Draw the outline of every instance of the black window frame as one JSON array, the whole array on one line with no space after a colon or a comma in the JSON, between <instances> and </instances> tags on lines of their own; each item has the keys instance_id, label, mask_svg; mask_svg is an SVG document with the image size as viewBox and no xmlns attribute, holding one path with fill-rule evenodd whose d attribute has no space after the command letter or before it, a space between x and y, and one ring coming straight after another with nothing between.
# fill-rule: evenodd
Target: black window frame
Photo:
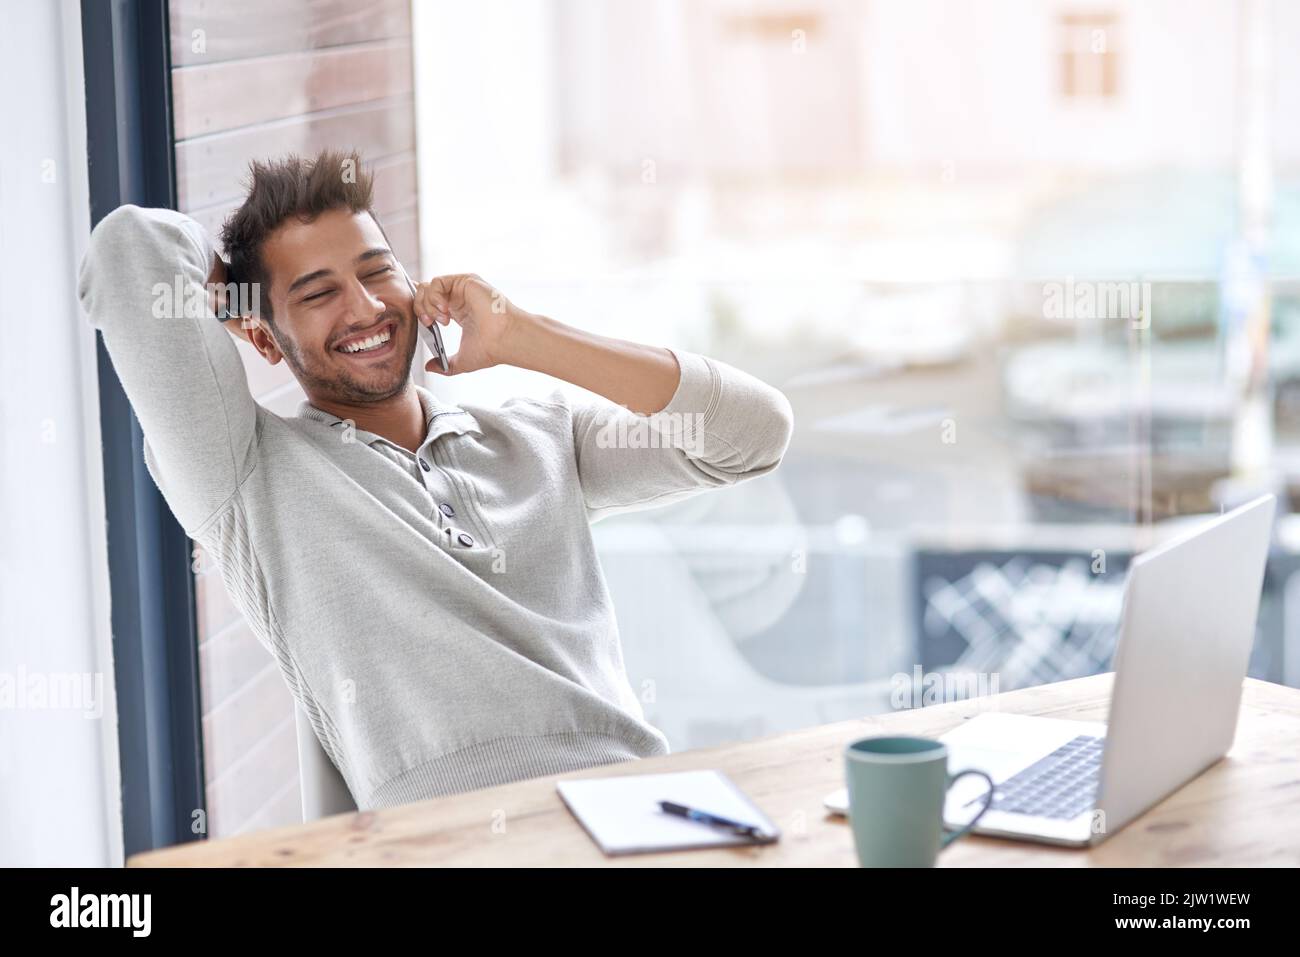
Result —
<instances>
[{"instance_id":1,"label":"black window frame","mask_svg":"<svg viewBox=\"0 0 1300 957\"><path fill-rule=\"evenodd\" d=\"M143 464L144 435L98 334L97 361L120 762L124 850L126 855L203 838L207 836L195 596L190 543ZM176 208L168 0L81 0L91 226L122 204Z\"/></svg>"}]
</instances>

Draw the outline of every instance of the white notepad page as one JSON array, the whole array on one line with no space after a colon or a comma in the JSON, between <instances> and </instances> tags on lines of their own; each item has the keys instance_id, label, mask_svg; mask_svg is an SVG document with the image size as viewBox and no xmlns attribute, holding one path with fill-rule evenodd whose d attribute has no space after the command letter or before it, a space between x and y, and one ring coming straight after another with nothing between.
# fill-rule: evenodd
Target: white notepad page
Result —
<instances>
[{"instance_id":1,"label":"white notepad page","mask_svg":"<svg viewBox=\"0 0 1300 957\"><path fill-rule=\"evenodd\" d=\"M774 839L780 833L773 824L723 773L715 770L696 771L559 781L556 786L563 801L600 848L608 855L707 847L753 844L753 840L663 812L657 802L667 800L755 826Z\"/></svg>"}]
</instances>

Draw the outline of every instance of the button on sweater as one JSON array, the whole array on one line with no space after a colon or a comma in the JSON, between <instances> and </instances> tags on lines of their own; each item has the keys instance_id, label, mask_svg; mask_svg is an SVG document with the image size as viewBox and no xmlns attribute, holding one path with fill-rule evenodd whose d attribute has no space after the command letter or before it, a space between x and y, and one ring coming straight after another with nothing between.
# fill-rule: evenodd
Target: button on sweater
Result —
<instances>
[{"instance_id":1,"label":"button on sweater","mask_svg":"<svg viewBox=\"0 0 1300 957\"><path fill-rule=\"evenodd\" d=\"M78 280L85 315L100 334L145 433L144 463L182 527L215 559L227 588L279 670L362 811L521 779L668 753L668 741L646 718L626 675L615 615L589 527L604 516L668 503L765 474L778 467L793 428L790 404L778 390L721 361L675 348L681 381L663 412L641 416L597 396L511 399L499 407L448 405L417 385L427 428L415 454L304 402L296 416L275 415L253 401L233 338L209 310L203 287L215 255L213 240L197 222L179 212L126 205L107 215L93 232ZM158 308L162 288L183 289L190 308Z\"/></svg>"}]
</instances>

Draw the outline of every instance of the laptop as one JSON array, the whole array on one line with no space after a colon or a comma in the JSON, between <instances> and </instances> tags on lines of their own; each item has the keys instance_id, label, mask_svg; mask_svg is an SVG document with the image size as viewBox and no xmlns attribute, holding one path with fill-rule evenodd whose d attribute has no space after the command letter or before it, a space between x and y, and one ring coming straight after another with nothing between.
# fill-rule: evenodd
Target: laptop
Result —
<instances>
[{"instance_id":1,"label":"laptop","mask_svg":"<svg viewBox=\"0 0 1300 957\"><path fill-rule=\"evenodd\" d=\"M986 771L995 783L993 804L973 829L975 833L1079 847L1101 842L1223 757L1233 743L1254 634L1276 500L1266 494L1136 557L1128 568L1107 723L1098 723L994 712L980 713L939 738L949 746L949 773L971 768ZM988 784L971 774L951 788L944 809L944 826L954 831L972 818L987 799ZM846 788L825 798L828 809L847 814Z\"/></svg>"}]
</instances>

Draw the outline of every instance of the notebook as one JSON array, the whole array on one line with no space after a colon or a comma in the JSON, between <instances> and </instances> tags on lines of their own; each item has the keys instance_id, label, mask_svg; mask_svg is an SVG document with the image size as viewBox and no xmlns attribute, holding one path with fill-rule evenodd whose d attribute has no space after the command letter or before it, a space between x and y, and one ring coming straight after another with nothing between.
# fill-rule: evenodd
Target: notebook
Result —
<instances>
[{"instance_id":1,"label":"notebook","mask_svg":"<svg viewBox=\"0 0 1300 957\"><path fill-rule=\"evenodd\" d=\"M715 770L694 771L559 781L556 786L566 806L605 854L612 855L764 843L778 839L780 831L723 773ZM760 827L766 840L758 841L663 812L657 802L666 800Z\"/></svg>"}]
</instances>

